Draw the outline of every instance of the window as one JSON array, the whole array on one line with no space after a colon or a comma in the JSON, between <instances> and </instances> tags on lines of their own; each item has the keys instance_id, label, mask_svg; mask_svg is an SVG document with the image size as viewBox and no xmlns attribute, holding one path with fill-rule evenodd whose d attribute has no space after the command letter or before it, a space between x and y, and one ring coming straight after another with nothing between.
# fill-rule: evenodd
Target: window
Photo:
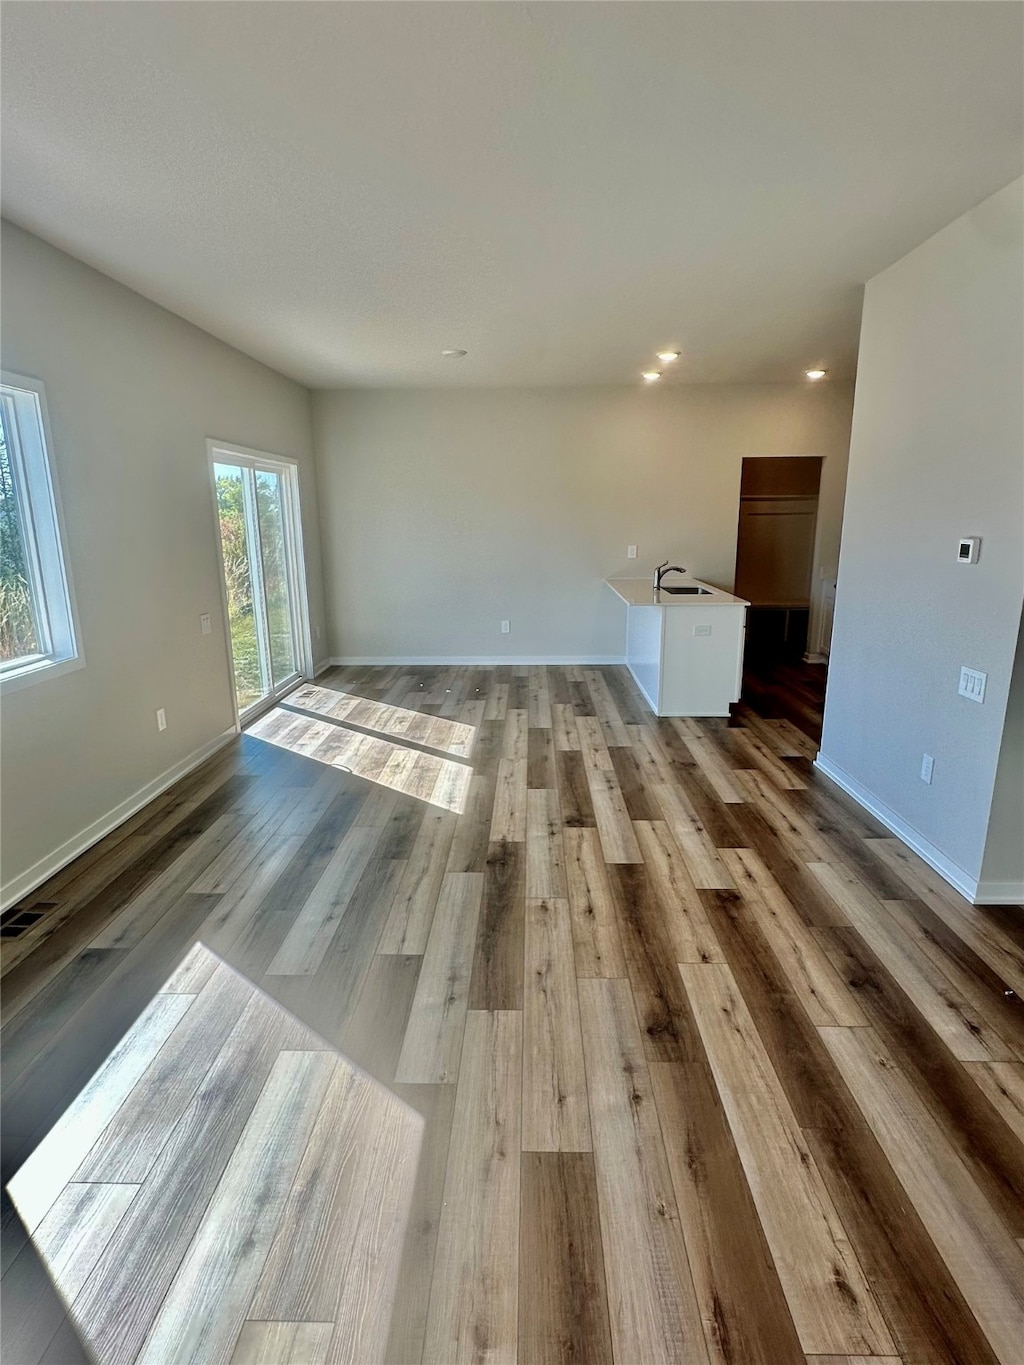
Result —
<instances>
[{"instance_id":1,"label":"window","mask_svg":"<svg viewBox=\"0 0 1024 1365\"><path fill-rule=\"evenodd\" d=\"M0 681L30 680L80 665L70 585L66 568L57 491L48 453L45 395L41 383L3 372L0 388Z\"/></svg>"}]
</instances>

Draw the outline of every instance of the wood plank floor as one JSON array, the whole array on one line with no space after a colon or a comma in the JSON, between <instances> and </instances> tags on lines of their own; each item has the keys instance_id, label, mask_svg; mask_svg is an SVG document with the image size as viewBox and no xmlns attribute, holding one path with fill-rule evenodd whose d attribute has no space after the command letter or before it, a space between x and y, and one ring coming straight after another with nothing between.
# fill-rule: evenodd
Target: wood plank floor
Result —
<instances>
[{"instance_id":1,"label":"wood plank floor","mask_svg":"<svg viewBox=\"0 0 1024 1365\"><path fill-rule=\"evenodd\" d=\"M384 1356L404 1232L412 1205L423 1119L388 1088L369 1077L199 943L7 1186L18 1215L87 1348L103 1362L234 1359L239 1341L248 1342L259 1323L308 1324L325 1333L320 1360L355 1365Z\"/></svg>"},{"instance_id":2,"label":"wood plank floor","mask_svg":"<svg viewBox=\"0 0 1024 1365\"><path fill-rule=\"evenodd\" d=\"M1024 911L973 908L814 770L822 672L790 666L748 683L731 720L657 720L620 667L390 668L336 670L294 692L235 742L25 900L27 929L3 942L3 1356L15 1365L87 1361L164 1361L351 1362L356 1365L1021 1365L1024 1347ZM308 1044L240 1023L256 987L424 1118L405 1241L384 1237L394 1286L365 1292L383 1228L395 1225L394 1139L359 1140L359 1105ZM275 1226L249 1220L231 1190L256 1190ZM183 1160L191 1196L183 1200L169 1170ZM274 1115L300 1140L281 1142Z\"/></svg>"}]
</instances>

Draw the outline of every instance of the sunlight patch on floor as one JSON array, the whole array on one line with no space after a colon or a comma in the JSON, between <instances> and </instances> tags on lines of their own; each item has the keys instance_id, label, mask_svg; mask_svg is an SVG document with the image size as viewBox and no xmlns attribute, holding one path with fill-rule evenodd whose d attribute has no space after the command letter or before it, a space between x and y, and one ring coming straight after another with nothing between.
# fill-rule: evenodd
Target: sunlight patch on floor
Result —
<instances>
[{"instance_id":1,"label":"sunlight patch on floor","mask_svg":"<svg viewBox=\"0 0 1024 1365\"><path fill-rule=\"evenodd\" d=\"M348 726L358 724L370 729L368 712L359 711L362 721L351 718L354 708L340 725L336 716L322 720L310 712L304 699L307 688L291 694L286 705L275 707L246 728L247 734L386 788L456 813L463 812L473 769L461 754L457 758L423 750L420 745L438 748L437 740L443 737L451 754L456 746L468 752L475 735L475 727L368 701L365 705L394 715L375 715L377 723L406 724L405 734L365 732ZM412 720L436 726L427 740L413 733ZM345 695L321 689L307 689L330 699ZM345 698L352 702L365 702L359 698ZM322 705L320 698L311 699Z\"/></svg>"},{"instance_id":2,"label":"sunlight patch on floor","mask_svg":"<svg viewBox=\"0 0 1024 1365\"><path fill-rule=\"evenodd\" d=\"M475 736L475 726L444 717L376 701L337 690L307 685L288 695L285 704L359 728L373 731L385 737L412 742L459 757L467 758Z\"/></svg>"},{"instance_id":3,"label":"sunlight patch on floor","mask_svg":"<svg viewBox=\"0 0 1024 1365\"><path fill-rule=\"evenodd\" d=\"M423 1118L199 942L7 1186L12 1200L84 1344L98 1360L131 1359L142 1363L227 1361L237 1342L259 1342L277 1308L312 1293L329 1358L355 1365L383 1356L422 1137ZM321 1232L314 1243L306 1234L312 1190ZM146 1286L153 1300L148 1316L132 1309Z\"/></svg>"}]
</instances>

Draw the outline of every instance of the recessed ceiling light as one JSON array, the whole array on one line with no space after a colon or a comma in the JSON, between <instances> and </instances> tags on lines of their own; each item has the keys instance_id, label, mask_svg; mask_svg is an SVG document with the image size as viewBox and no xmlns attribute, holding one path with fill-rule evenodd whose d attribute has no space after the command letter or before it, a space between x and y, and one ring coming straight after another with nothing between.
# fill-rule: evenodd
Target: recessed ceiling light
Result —
<instances>
[{"instance_id":1,"label":"recessed ceiling light","mask_svg":"<svg viewBox=\"0 0 1024 1365\"><path fill-rule=\"evenodd\" d=\"M641 377L645 382L650 383L657 381L661 378L660 372L652 372L644 372Z\"/></svg>"},{"instance_id":2,"label":"recessed ceiling light","mask_svg":"<svg viewBox=\"0 0 1024 1365\"><path fill-rule=\"evenodd\" d=\"M679 359L680 353L676 351L666 351L657 353L657 358L664 363L671 363Z\"/></svg>"},{"instance_id":3,"label":"recessed ceiling light","mask_svg":"<svg viewBox=\"0 0 1024 1365\"><path fill-rule=\"evenodd\" d=\"M467 355L467 350L452 348L441 350L442 357L449 358L460 358Z\"/></svg>"},{"instance_id":4,"label":"recessed ceiling light","mask_svg":"<svg viewBox=\"0 0 1024 1365\"><path fill-rule=\"evenodd\" d=\"M813 368L805 371L806 377L810 380L815 381L823 379L828 372L822 368Z\"/></svg>"}]
</instances>

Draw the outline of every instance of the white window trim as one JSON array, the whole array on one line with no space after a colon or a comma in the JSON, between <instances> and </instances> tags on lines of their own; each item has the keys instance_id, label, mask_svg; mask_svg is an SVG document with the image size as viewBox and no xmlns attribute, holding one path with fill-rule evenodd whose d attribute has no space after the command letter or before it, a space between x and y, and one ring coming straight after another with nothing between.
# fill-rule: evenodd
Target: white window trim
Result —
<instances>
[{"instance_id":1,"label":"white window trim","mask_svg":"<svg viewBox=\"0 0 1024 1365\"><path fill-rule=\"evenodd\" d=\"M11 445L9 456L20 472L25 504L19 509L32 528L31 545L26 545L33 592L38 602L44 602L46 619L41 628L50 634L47 653L0 665L0 686L5 694L86 666L68 554L67 539L44 386L40 380L0 370ZM27 446L35 457L30 465L23 459ZM41 434L42 450L31 448L38 445ZM39 521L50 523L41 527Z\"/></svg>"},{"instance_id":2,"label":"white window trim","mask_svg":"<svg viewBox=\"0 0 1024 1365\"><path fill-rule=\"evenodd\" d=\"M297 684L293 680L275 689L242 712L238 709L232 664L228 602L219 532L215 467L217 462L254 467L274 467L284 476L282 486L285 492L285 511L293 534L287 538L290 543L289 572L298 589L294 611L300 679L313 680L312 648L301 512L299 497L300 465L296 459L208 438L206 442L213 507L225 637L228 653L230 691L238 731L263 711L270 708Z\"/></svg>"}]
</instances>

